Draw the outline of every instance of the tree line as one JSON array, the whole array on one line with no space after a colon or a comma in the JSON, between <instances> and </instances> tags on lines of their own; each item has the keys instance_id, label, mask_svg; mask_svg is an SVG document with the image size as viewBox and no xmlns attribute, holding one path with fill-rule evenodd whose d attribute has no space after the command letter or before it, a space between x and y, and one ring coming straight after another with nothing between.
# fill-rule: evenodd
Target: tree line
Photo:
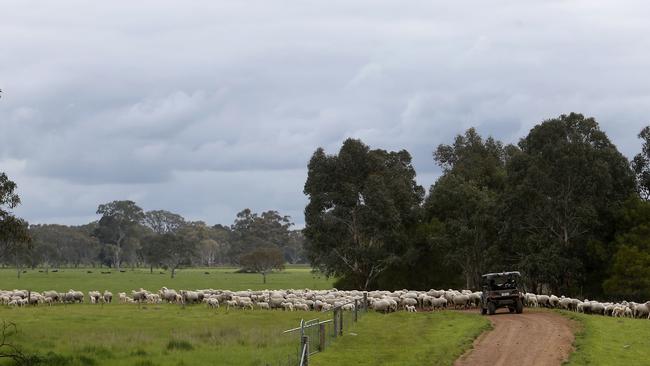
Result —
<instances>
[{"instance_id":1,"label":"tree line","mask_svg":"<svg viewBox=\"0 0 650 366\"><path fill-rule=\"evenodd\" d=\"M247 209L240 212L231 226L193 222L168 211L144 211L133 201L114 201L98 206L99 220L82 226L31 225L11 213L20 202L14 182L0 172L0 264L19 267L94 266L168 268L173 276L179 266L241 265L249 270L264 273L285 263L298 263L306 260L329 276L337 277L338 288L381 289L478 288L482 273L510 270L522 271L527 291L546 292L576 296L620 298L639 300L650 298L650 126L638 134L643 143L642 151L630 161L622 155L593 118L574 113L540 122L515 144L506 144L491 137L483 138L473 127L433 150L433 162L441 168L441 174L427 191L415 181L416 174L409 152L371 149L360 140L346 139L337 154L327 154L319 147L310 158L304 192L308 197L304 230L293 230L290 218L273 211L256 214Z\"/></svg>"},{"instance_id":2,"label":"tree line","mask_svg":"<svg viewBox=\"0 0 650 366\"><path fill-rule=\"evenodd\" d=\"M339 279L336 286L343 288L384 289L452 287L479 288L481 274L516 269L523 273L527 290L579 296L644 299L650 296L650 126L639 133L644 149L630 162L622 155L593 118L572 113L540 122L515 144L506 144L491 137L483 138L473 127L433 150L433 160L443 172L427 192L417 184L410 154L405 150L394 152L370 148L359 140L347 139L336 154L329 155L320 147L310 159L304 192L310 199L305 211L305 250L312 265Z\"/></svg>"},{"instance_id":3,"label":"tree line","mask_svg":"<svg viewBox=\"0 0 650 366\"><path fill-rule=\"evenodd\" d=\"M14 185L3 172L0 176L0 207L5 206L8 210L0 210L0 263L6 266L15 266L19 276L22 267L40 268L48 272L50 268L69 267L108 267L119 271L125 268L148 267L152 273L157 268L167 269L174 278L177 269L183 267L230 265L241 266L244 271L260 272L264 274L273 269L282 269L285 263L305 263L305 258L302 248L304 239L301 231L292 229L293 223L290 218L272 210L257 214L246 208L238 213L232 226L218 225L211 226L201 221L188 221L180 215L164 210L145 211L134 202L127 200L115 201L99 205L96 213L102 217L97 221L78 226L51 224L28 225L25 221L12 215L10 209L21 203Z\"/></svg>"}]
</instances>

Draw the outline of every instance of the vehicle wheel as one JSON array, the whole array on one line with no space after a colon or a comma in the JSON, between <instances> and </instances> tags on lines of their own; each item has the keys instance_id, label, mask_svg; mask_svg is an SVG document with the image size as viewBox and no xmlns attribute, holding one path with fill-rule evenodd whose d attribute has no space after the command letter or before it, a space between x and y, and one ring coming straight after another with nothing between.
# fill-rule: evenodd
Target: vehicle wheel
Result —
<instances>
[{"instance_id":1,"label":"vehicle wheel","mask_svg":"<svg viewBox=\"0 0 650 366\"><path fill-rule=\"evenodd\" d=\"M488 314L490 315L494 315L496 311L496 307L494 303L493 302L489 302L488 305Z\"/></svg>"},{"instance_id":2,"label":"vehicle wheel","mask_svg":"<svg viewBox=\"0 0 650 366\"><path fill-rule=\"evenodd\" d=\"M487 311L487 309L482 307L481 308L481 315L486 315Z\"/></svg>"},{"instance_id":3,"label":"vehicle wheel","mask_svg":"<svg viewBox=\"0 0 650 366\"><path fill-rule=\"evenodd\" d=\"M523 304L521 300L517 300L516 305L516 312L517 314L521 314L523 311Z\"/></svg>"}]
</instances>

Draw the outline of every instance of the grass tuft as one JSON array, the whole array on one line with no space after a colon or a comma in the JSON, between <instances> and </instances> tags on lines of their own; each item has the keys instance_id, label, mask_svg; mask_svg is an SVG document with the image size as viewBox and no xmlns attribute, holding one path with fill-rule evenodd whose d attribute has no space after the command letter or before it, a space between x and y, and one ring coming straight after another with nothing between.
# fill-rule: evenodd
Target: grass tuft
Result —
<instances>
[{"instance_id":1,"label":"grass tuft","mask_svg":"<svg viewBox=\"0 0 650 366\"><path fill-rule=\"evenodd\" d=\"M190 341L184 340L173 339L168 342L166 349L169 350L176 350L189 351L194 349L193 345L189 342Z\"/></svg>"}]
</instances>

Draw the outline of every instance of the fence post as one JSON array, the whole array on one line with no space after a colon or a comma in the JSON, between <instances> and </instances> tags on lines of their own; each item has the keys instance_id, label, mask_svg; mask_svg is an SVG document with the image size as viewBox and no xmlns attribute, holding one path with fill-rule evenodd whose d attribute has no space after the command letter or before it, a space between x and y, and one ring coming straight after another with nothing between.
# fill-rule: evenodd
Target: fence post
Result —
<instances>
[{"instance_id":1,"label":"fence post","mask_svg":"<svg viewBox=\"0 0 650 366\"><path fill-rule=\"evenodd\" d=\"M309 337L304 335L301 339L301 349L305 357L303 358L304 362L299 366L308 366L309 362L309 352L310 354L309 347Z\"/></svg>"},{"instance_id":2,"label":"fence post","mask_svg":"<svg viewBox=\"0 0 650 366\"><path fill-rule=\"evenodd\" d=\"M339 311L340 320L339 329L339 335L342 336L343 336L343 326L344 328L343 319L343 312L340 308Z\"/></svg>"},{"instance_id":3,"label":"fence post","mask_svg":"<svg viewBox=\"0 0 650 366\"><path fill-rule=\"evenodd\" d=\"M340 309L334 309L333 316L334 335L335 338L338 335L339 331L339 315Z\"/></svg>"},{"instance_id":4,"label":"fence post","mask_svg":"<svg viewBox=\"0 0 650 366\"><path fill-rule=\"evenodd\" d=\"M325 342L326 338L325 331L325 323L320 323L319 326L319 351L322 352L325 350Z\"/></svg>"},{"instance_id":5,"label":"fence post","mask_svg":"<svg viewBox=\"0 0 650 366\"><path fill-rule=\"evenodd\" d=\"M358 299L355 299L354 306L354 322L357 322L358 320Z\"/></svg>"}]
</instances>

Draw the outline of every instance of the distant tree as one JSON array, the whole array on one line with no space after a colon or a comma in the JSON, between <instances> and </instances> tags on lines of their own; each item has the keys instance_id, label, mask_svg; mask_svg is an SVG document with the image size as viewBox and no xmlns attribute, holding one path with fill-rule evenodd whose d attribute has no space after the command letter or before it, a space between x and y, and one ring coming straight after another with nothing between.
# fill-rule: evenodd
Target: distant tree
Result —
<instances>
[{"instance_id":1,"label":"distant tree","mask_svg":"<svg viewBox=\"0 0 650 366\"><path fill-rule=\"evenodd\" d=\"M631 164L636 176L638 194L645 200L650 200L650 126L646 126L639 134L638 137L643 140L642 151L634 157Z\"/></svg>"},{"instance_id":2,"label":"distant tree","mask_svg":"<svg viewBox=\"0 0 650 366\"><path fill-rule=\"evenodd\" d=\"M241 256L239 261L244 270L262 274L263 278L263 283L266 284L266 275L274 269L279 270L284 269L284 257L282 251L277 248L270 247L268 248L258 248Z\"/></svg>"},{"instance_id":3,"label":"distant tree","mask_svg":"<svg viewBox=\"0 0 650 366\"><path fill-rule=\"evenodd\" d=\"M29 231L33 239L34 250L31 260L32 265L42 265L47 272L51 266L58 266L62 264L67 264L76 267L80 265L93 265L97 262L97 258L99 251L99 244L96 238L91 236L94 229L95 224L89 224L82 226L71 226L52 224L39 225L30 225Z\"/></svg>"},{"instance_id":4,"label":"distant tree","mask_svg":"<svg viewBox=\"0 0 650 366\"><path fill-rule=\"evenodd\" d=\"M286 262L293 264L298 263L304 263L305 259L304 246L305 238L302 230L293 230L289 232L289 239L286 243L282 248Z\"/></svg>"},{"instance_id":5,"label":"distant tree","mask_svg":"<svg viewBox=\"0 0 650 366\"><path fill-rule=\"evenodd\" d=\"M208 232L209 228L202 222L199 221L186 223L174 233L161 234L158 246L161 253L161 261L167 268L171 270L171 278L175 278L175 271L183 265L190 265L192 260L197 254L198 246L201 241L208 239Z\"/></svg>"},{"instance_id":6,"label":"distant tree","mask_svg":"<svg viewBox=\"0 0 650 366\"><path fill-rule=\"evenodd\" d=\"M98 205L97 214L102 215L94 234L104 246L112 260L112 264L119 270L125 248L128 244L132 244L135 237L138 232L139 226L143 221L145 216L142 209L132 201L127 200L125 201L114 201L106 204Z\"/></svg>"},{"instance_id":7,"label":"distant tree","mask_svg":"<svg viewBox=\"0 0 650 366\"><path fill-rule=\"evenodd\" d=\"M16 265L18 278L20 275L20 260L31 248L31 238L29 234L27 222L14 216L11 210L20 204L20 199L16 191L17 186L14 182L10 180L4 172L0 172L0 257L6 262L10 257L14 259Z\"/></svg>"},{"instance_id":8,"label":"distant tree","mask_svg":"<svg viewBox=\"0 0 650 366\"><path fill-rule=\"evenodd\" d=\"M434 218L445 225L445 240L438 241L444 255L444 259L461 269L465 280L465 288L472 289L478 288L481 275L494 267L498 258L498 247L497 243L499 223L496 214L505 180L506 151L502 143L491 138L483 139L474 128L470 128L462 135L458 135L452 145L440 144L434 153L434 159L443 169L443 174L431 188L425 204L425 209L428 220Z\"/></svg>"},{"instance_id":9,"label":"distant tree","mask_svg":"<svg viewBox=\"0 0 650 366\"><path fill-rule=\"evenodd\" d=\"M310 262L328 275L340 277L350 287L365 289L376 286L376 279L393 264L399 261L402 254L407 250L408 228L417 223L420 207L424 194L424 189L416 183L410 154L406 151L390 152L383 150L371 150L359 140L347 139L338 154L328 156L320 147L313 155L308 166L308 177L303 191L310 199L305 211L306 226L304 232L306 239L305 249Z\"/></svg>"},{"instance_id":10,"label":"distant tree","mask_svg":"<svg viewBox=\"0 0 650 366\"><path fill-rule=\"evenodd\" d=\"M514 151L507 164L506 194L502 198L502 213L504 217L504 236L509 244L509 253L515 265L525 272L532 291L538 291L541 284L546 284L556 293L584 293L590 296L602 293L601 285L614 250L608 244L612 239L614 228L613 211L618 209L635 192L634 177L627 160L610 141L594 119L571 113L544 122L534 127L519 143L519 151Z\"/></svg>"},{"instance_id":11,"label":"distant tree","mask_svg":"<svg viewBox=\"0 0 650 366\"><path fill-rule=\"evenodd\" d=\"M28 223L24 220L13 216L9 216L0 222L0 234L2 249L2 257L6 260L9 258L13 258L17 272L17 277L20 278L21 268L22 263L26 262L32 247L32 242L30 234L29 236Z\"/></svg>"},{"instance_id":12,"label":"distant tree","mask_svg":"<svg viewBox=\"0 0 650 366\"><path fill-rule=\"evenodd\" d=\"M200 257L200 264L205 266L210 267L214 266L222 255L223 251L223 245L215 240L211 239L204 239L199 242L198 248L198 252Z\"/></svg>"},{"instance_id":13,"label":"distant tree","mask_svg":"<svg viewBox=\"0 0 650 366\"><path fill-rule=\"evenodd\" d=\"M293 224L289 216L282 216L276 211L267 211L259 215L247 208L238 213L234 223L231 227L231 237L230 256L232 260L236 262L241 255L261 247L272 247L283 248L290 243L290 228Z\"/></svg>"}]
</instances>

